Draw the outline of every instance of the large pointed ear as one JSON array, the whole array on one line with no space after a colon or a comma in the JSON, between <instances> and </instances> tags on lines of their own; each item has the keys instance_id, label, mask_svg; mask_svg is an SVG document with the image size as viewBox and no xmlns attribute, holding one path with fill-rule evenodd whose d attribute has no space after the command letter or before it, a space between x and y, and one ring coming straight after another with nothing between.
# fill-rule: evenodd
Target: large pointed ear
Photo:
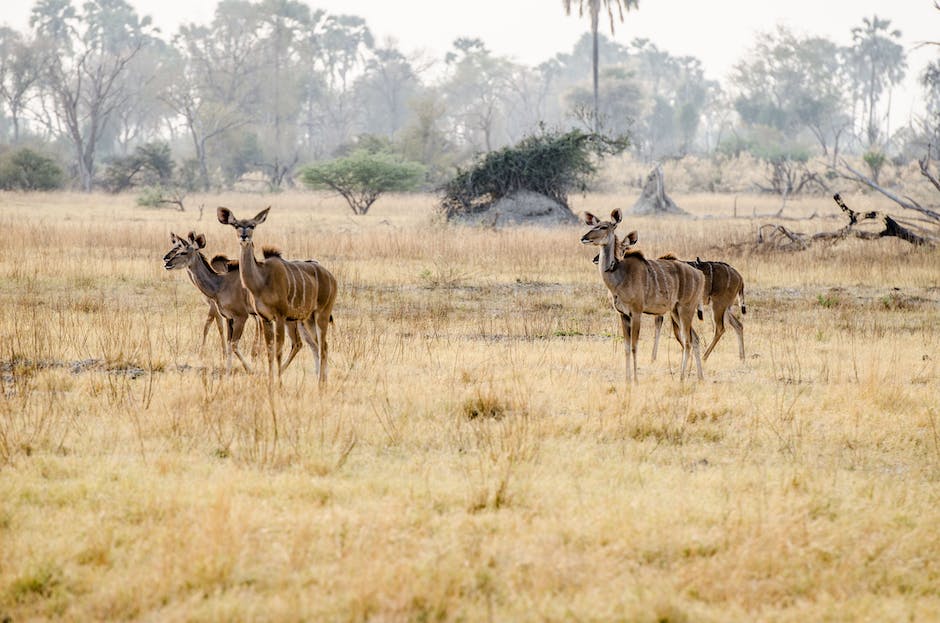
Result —
<instances>
[{"instance_id":1,"label":"large pointed ear","mask_svg":"<svg viewBox=\"0 0 940 623\"><path fill-rule=\"evenodd\" d=\"M264 222L271 207L269 206L263 210L256 215L253 220L256 224L260 224Z\"/></svg>"},{"instance_id":2,"label":"large pointed ear","mask_svg":"<svg viewBox=\"0 0 940 623\"><path fill-rule=\"evenodd\" d=\"M205 248L206 244L206 238L204 234L199 234L195 236L193 240L197 248Z\"/></svg>"},{"instance_id":3,"label":"large pointed ear","mask_svg":"<svg viewBox=\"0 0 940 623\"><path fill-rule=\"evenodd\" d=\"M627 233L626 239L631 246L636 244L638 239L638 234L635 230Z\"/></svg>"},{"instance_id":4,"label":"large pointed ear","mask_svg":"<svg viewBox=\"0 0 940 623\"><path fill-rule=\"evenodd\" d=\"M622 212L618 207L611 212L611 219L615 224L619 224L622 220Z\"/></svg>"},{"instance_id":5,"label":"large pointed ear","mask_svg":"<svg viewBox=\"0 0 940 623\"><path fill-rule=\"evenodd\" d=\"M597 225L600 221L597 217L590 213L585 211L581 214L582 220L586 225L593 226Z\"/></svg>"},{"instance_id":6,"label":"large pointed ear","mask_svg":"<svg viewBox=\"0 0 940 623\"><path fill-rule=\"evenodd\" d=\"M220 223L225 224L233 225L236 219L230 209L220 206L217 209L217 217Z\"/></svg>"}]
</instances>

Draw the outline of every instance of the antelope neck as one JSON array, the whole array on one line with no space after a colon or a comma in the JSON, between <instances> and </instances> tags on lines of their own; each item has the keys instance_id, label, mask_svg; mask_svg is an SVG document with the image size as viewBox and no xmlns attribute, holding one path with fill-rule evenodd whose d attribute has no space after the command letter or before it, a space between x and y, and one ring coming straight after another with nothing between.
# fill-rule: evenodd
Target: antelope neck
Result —
<instances>
[{"instance_id":1,"label":"antelope neck","mask_svg":"<svg viewBox=\"0 0 940 623\"><path fill-rule=\"evenodd\" d=\"M249 241L241 246L239 270L243 286L251 292L259 292L263 287L265 279L254 257L254 252L253 241Z\"/></svg>"},{"instance_id":2,"label":"antelope neck","mask_svg":"<svg viewBox=\"0 0 940 623\"><path fill-rule=\"evenodd\" d=\"M193 260L190 261L187 266L192 279L197 288L204 294L209 297L216 298L221 288L223 280L221 276L212 269L203 253L197 251Z\"/></svg>"},{"instance_id":3,"label":"antelope neck","mask_svg":"<svg viewBox=\"0 0 940 623\"><path fill-rule=\"evenodd\" d=\"M606 242L601 247L600 254L598 260L598 266L602 277L609 273L608 268L612 263L616 263L616 237L614 234L610 234Z\"/></svg>"}]
</instances>

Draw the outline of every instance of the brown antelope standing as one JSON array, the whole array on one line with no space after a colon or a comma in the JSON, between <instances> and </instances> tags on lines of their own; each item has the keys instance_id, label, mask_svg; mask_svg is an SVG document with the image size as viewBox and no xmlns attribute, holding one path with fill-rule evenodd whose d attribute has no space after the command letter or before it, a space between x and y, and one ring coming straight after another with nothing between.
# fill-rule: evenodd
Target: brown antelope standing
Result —
<instances>
[{"instance_id":1,"label":"brown antelope standing","mask_svg":"<svg viewBox=\"0 0 940 623\"><path fill-rule=\"evenodd\" d=\"M724 322L728 321L737 333L739 348L739 356L742 362L745 358L743 334L743 325L740 319L732 313L731 308L737 298L742 314L746 314L743 278L738 271L725 262L704 261L697 257L695 261L685 262L705 274L705 303L711 301L715 326L715 333L712 341L701 358L705 361L725 331ZM664 317L658 315L655 320L655 333L652 360L656 360L660 335ZM622 257L630 247L636 244L637 237L617 241L616 250L618 257ZM594 263L598 263L599 256L595 256Z\"/></svg>"},{"instance_id":2,"label":"brown antelope standing","mask_svg":"<svg viewBox=\"0 0 940 623\"><path fill-rule=\"evenodd\" d=\"M231 369L231 361L233 353L242 364L246 371L250 372L250 367L238 349L238 345L249 317L255 315L248 301L247 293L242 286L237 268L224 256L216 256L210 263L200 250L205 247L206 241L205 236L190 232L187 238L171 233L171 242L173 246L164 257L165 269L170 270L186 268L191 280L225 321L226 333L224 348L227 369ZM291 323L289 330L292 343L291 353L285 368L301 348L301 340L295 323Z\"/></svg>"},{"instance_id":3,"label":"brown antelope standing","mask_svg":"<svg viewBox=\"0 0 940 623\"><path fill-rule=\"evenodd\" d=\"M701 359L706 360L725 331L725 320L729 323L737 334L740 360L745 360L745 353L742 321L731 311L736 299L740 306L742 314L746 314L743 278L738 271L727 263L714 261L705 261L698 259L686 263L702 272L705 277L705 303L711 302L715 327L715 332L712 340ZM663 317L656 318L656 330L652 358L655 362Z\"/></svg>"},{"instance_id":4,"label":"brown antelope standing","mask_svg":"<svg viewBox=\"0 0 940 623\"><path fill-rule=\"evenodd\" d=\"M323 384L327 379L327 332L337 292L337 284L333 275L316 261L287 261L275 253L259 263L254 257L253 229L265 221L270 208L264 209L251 219L237 219L229 209L220 206L217 211L217 220L235 228L240 244L239 273L242 284L248 292L249 300L256 312L264 321L264 333L269 365L269 376L273 381L275 360L278 364L278 376L283 372L280 362L285 324L288 320L297 320L302 337L314 351L318 381Z\"/></svg>"},{"instance_id":5,"label":"brown antelope standing","mask_svg":"<svg viewBox=\"0 0 940 623\"><path fill-rule=\"evenodd\" d=\"M205 345L210 327L215 324L219 334L220 340L224 354L226 349L226 339L223 318L219 312L218 307L213 299L206 297L208 308L207 316L203 328L201 345L199 350L200 354L204 351ZM213 270L220 273L227 272L228 269L222 260L228 261L224 256L218 256L210 262ZM178 249L182 245L183 239L171 234L171 241L173 245L168 253L164 256L164 261L171 257ZM193 280L191 274L189 279Z\"/></svg>"},{"instance_id":6,"label":"brown antelope standing","mask_svg":"<svg viewBox=\"0 0 940 623\"><path fill-rule=\"evenodd\" d=\"M580 238L582 243L601 247L598 265L601 277L608 290L609 299L620 316L625 345L626 377L630 383L632 358L632 382L637 383L636 352L642 314L670 315L677 328L677 336L683 349L680 377L683 381L691 353L695 360L698 378L703 379L698 338L692 327L693 317L700 308L704 293L704 275L679 260L670 259L648 260L638 251L628 251L623 258L618 258L616 251L617 241L615 231L622 218L621 210L615 209L611 214L611 221L602 221L590 213L583 213L583 222L592 228ZM637 232L631 232L627 237L635 240Z\"/></svg>"}]
</instances>

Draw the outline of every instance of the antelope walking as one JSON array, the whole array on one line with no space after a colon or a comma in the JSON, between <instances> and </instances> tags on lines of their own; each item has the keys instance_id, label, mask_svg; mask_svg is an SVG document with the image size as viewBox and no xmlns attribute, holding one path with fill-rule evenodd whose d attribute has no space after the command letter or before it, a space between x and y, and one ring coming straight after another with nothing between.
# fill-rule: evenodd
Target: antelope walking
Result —
<instances>
[{"instance_id":1,"label":"antelope walking","mask_svg":"<svg viewBox=\"0 0 940 623\"><path fill-rule=\"evenodd\" d=\"M216 310L225 321L226 335L223 341L227 369L231 369L232 354L236 356L246 371L250 373L250 367L238 349L238 345L249 317L256 314L249 304L247 294L241 283L237 263L229 260L223 256L216 256L210 263L201 251L206 245L205 235L190 232L186 239L171 232L170 238L173 245L169 252L164 256L165 268L169 270L186 268L193 283L207 299L210 303L210 308ZM292 322L289 328L292 347L285 369L301 347L301 342L296 324Z\"/></svg>"},{"instance_id":2,"label":"antelope walking","mask_svg":"<svg viewBox=\"0 0 940 623\"><path fill-rule=\"evenodd\" d=\"M296 320L302 336L314 352L318 379L321 384L327 381L327 331L337 291L337 284L333 275L316 261L287 261L278 254L271 254L259 263L254 257L253 229L265 221L270 208L264 209L251 219L237 219L228 208L218 207L217 220L235 228L240 244L239 273L241 282L248 293L248 298L255 311L264 321L264 333L269 365L269 376L273 381L275 360L278 364L278 376L284 371L280 361L286 321Z\"/></svg>"},{"instance_id":3,"label":"antelope walking","mask_svg":"<svg viewBox=\"0 0 940 623\"><path fill-rule=\"evenodd\" d=\"M706 360L725 331L725 320L729 323L737 334L740 360L745 361L745 353L742 321L731 311L736 299L739 304L742 315L746 313L743 278L739 272L727 263L714 261L704 261L698 258L686 263L702 272L705 277L705 303L711 302L715 327L715 331L712 341L701 357ZM652 358L655 362L663 317L656 317L655 324L656 328Z\"/></svg>"},{"instance_id":4,"label":"antelope walking","mask_svg":"<svg viewBox=\"0 0 940 623\"><path fill-rule=\"evenodd\" d=\"M598 265L601 278L609 290L608 295L615 310L619 313L625 345L626 375L629 384L631 377L631 355L632 359L632 382L638 382L636 352L642 313L661 315L669 313L676 327L676 336L683 348L680 378L684 380L690 354L694 355L698 378L703 380L698 337L692 327L693 317L700 308L704 293L704 274L676 259L647 260L640 251L630 250L621 258L617 257L616 227L622 221L622 212L616 208L611 214L611 221L602 221L590 213L583 213L583 222L593 228L581 237L581 243L601 246ZM635 242L637 232L631 232L627 237Z\"/></svg>"}]
</instances>

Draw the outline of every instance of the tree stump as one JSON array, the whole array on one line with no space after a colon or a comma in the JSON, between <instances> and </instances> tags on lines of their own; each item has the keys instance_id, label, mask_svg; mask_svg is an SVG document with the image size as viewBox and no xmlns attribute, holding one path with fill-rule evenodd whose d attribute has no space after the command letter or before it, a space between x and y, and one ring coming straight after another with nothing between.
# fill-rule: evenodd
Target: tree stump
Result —
<instances>
[{"instance_id":1,"label":"tree stump","mask_svg":"<svg viewBox=\"0 0 940 623\"><path fill-rule=\"evenodd\" d=\"M664 214L679 215L689 215L685 211L678 207L675 203L665 192L664 177L661 165L657 164L648 175L640 196L630 212L634 215L660 215Z\"/></svg>"}]
</instances>

